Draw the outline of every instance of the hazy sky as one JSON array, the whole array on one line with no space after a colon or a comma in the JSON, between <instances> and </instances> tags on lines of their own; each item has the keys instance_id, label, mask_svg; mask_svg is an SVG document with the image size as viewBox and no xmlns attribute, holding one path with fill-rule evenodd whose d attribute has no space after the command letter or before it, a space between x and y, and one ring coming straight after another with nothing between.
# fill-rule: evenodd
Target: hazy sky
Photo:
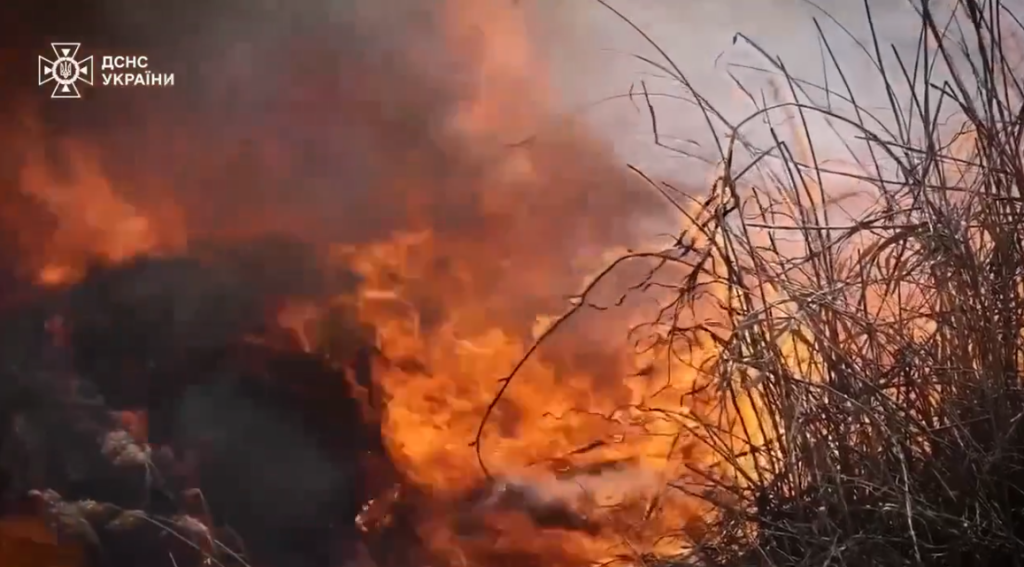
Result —
<instances>
[{"instance_id":1,"label":"hazy sky","mask_svg":"<svg viewBox=\"0 0 1024 567\"><path fill-rule=\"evenodd\" d=\"M845 71L864 104L881 106L884 102L877 75L866 56L846 34L825 15L826 11L853 33L866 37L868 28L862 0L819 0L816 5L804 0L608 0L663 47L698 89L726 114L738 119L751 111L726 75L731 63L766 65L750 48L732 40L738 32L758 42L770 55L782 57L792 74L821 85L823 76L822 49L813 21L817 17ZM646 79L650 90L683 94L681 89L651 76L662 73L632 56L636 54L660 60L655 52L634 30L595 0L547 0L539 30L561 94L569 107L576 107L629 91L630 85ZM591 107L586 113L629 162L668 176L703 179L706 174L687 160L672 159L667 152L653 147L649 115L642 100L633 103L622 98ZM881 41L896 44L903 53L914 53L919 22L908 0L869 0ZM704 142L703 151L682 140L675 144L713 158L714 154L701 115L693 106L662 99L657 105L660 131L680 139ZM763 75L732 68L755 93L770 86ZM840 153L841 147L824 132L820 141ZM834 89L837 77L834 71L829 74Z\"/></svg>"}]
</instances>

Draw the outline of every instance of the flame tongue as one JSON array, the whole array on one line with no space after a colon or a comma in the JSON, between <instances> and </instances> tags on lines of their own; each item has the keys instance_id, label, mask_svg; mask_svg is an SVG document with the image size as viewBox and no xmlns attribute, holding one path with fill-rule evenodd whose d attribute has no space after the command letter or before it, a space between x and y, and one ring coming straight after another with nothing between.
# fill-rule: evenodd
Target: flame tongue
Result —
<instances>
[{"instance_id":1,"label":"flame tongue","mask_svg":"<svg viewBox=\"0 0 1024 567\"><path fill-rule=\"evenodd\" d=\"M223 317L204 318L245 295L231 290L212 303L170 308L181 319L206 322L203 332L260 336L260 345L318 355L337 367L373 366L374 382L351 383L374 417L379 411L385 446L407 483L395 494L385 485L358 518L369 532L398 528L416 533L439 561L471 566L530 559L567 567L630 552L622 540L646 551L664 533L683 526L694 511L663 489L687 444L680 440L679 400L697 371L677 367L667 388L666 369L636 357L618 341L627 327L621 321L572 327L522 367L500 401L495 402L501 383L527 352L536 334L567 306L563 302L603 260L602 252L629 239L635 219L651 205L582 127L552 113L546 70L532 50L523 9L509 0L447 0L442 16L443 44L464 71L454 112L439 126L429 119L429 136L394 116L422 112L431 105L414 100L418 87L381 73L366 80L380 98L369 105L360 89L340 90L319 76L265 96L272 124L265 141L249 141L243 150L211 148L200 139L169 139L165 145L186 155L179 169L200 171L184 178L168 167L153 169L177 180L223 179L228 164L243 152L253 160L240 175L193 201L209 185L163 193L160 179L141 179L149 192L120 186L100 165L103 152L86 144L69 144L70 175L58 177L38 154L22 164L20 187L55 219L53 233L36 239L28 265L39 282L53 286L75 284L96 259L122 265L141 255L169 256L186 251L209 261L197 270L214 275L230 261L198 246L199 238L283 228L319 245L314 261L297 263L295 251L281 250L272 258L237 260L249 271L229 281L236 288L275 287L259 296L259 321L285 333L274 336L256 325L229 326ZM376 172L327 192L339 205L318 193L315 158L332 147L353 148L353 167ZM361 284L318 281L317 289L294 289L310 263L360 275ZM371 338L383 356L359 358L347 337ZM323 128L327 109L340 114L359 135ZM238 217L209 219L204 203L225 201ZM161 331L179 348L200 348L170 325ZM316 220L358 228L334 233ZM162 277L162 284L180 293L184 286ZM132 284L129 295L144 295L146 286ZM288 196L279 204L265 185ZM292 147L289 135L314 143ZM119 306L141 318L145 308Z\"/></svg>"}]
</instances>

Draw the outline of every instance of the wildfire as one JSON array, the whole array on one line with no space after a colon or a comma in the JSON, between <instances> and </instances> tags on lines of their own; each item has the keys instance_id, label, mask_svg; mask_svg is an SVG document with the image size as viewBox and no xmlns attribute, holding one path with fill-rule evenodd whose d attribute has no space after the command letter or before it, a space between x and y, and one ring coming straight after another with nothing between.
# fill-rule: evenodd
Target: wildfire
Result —
<instances>
[{"instance_id":1,"label":"wildfire","mask_svg":"<svg viewBox=\"0 0 1024 567\"><path fill-rule=\"evenodd\" d=\"M386 399L383 432L389 451L408 478L444 501L478 487L486 474L529 487L537 499L567 502L596 528L545 530L513 511L495 511L486 519L499 534L497 541L463 536L443 506L419 527L434 551L455 561L480 561L481 552L531 553L565 567L644 553L675 554L681 539L669 537L697 525L706 509L695 499L669 486L688 463L714 457L687 437L686 424L695 399L686 396L701 379L701 367L716 354L710 345L697 345L691 361L675 361L656 350L637 356L621 339L629 325L645 315L614 316L606 329L574 329L558 342L558 352L543 351L524 364L500 400L495 401L503 382L529 350L535 335L565 308L559 296L576 292L582 279L603 263L605 250L624 244L644 203L612 195L634 183L581 127L552 116L545 68L532 50L522 10L510 1L448 0L443 26L450 51L469 55L472 87L446 125L447 146L469 156L472 178L433 178L414 167L383 180L382 195L407 197L409 224L386 239L355 244L331 242L327 261L356 270L364 279L354 306L349 297L331 299L325 305L289 304L279 319L299 333L305 349L315 351L324 331L315 329L330 306L348 306L375 329L381 351L389 361L376 377ZM32 156L23 164L20 190L36 198L58 220L52 238L43 244L37 278L51 286L75 280L92 256L118 262L135 256L183 249L187 243L185 223L113 186L88 146L69 146L70 174L58 177L41 157ZM430 226L436 219L427 213L436 188L469 183L476 221L459 228Z\"/></svg>"}]
</instances>

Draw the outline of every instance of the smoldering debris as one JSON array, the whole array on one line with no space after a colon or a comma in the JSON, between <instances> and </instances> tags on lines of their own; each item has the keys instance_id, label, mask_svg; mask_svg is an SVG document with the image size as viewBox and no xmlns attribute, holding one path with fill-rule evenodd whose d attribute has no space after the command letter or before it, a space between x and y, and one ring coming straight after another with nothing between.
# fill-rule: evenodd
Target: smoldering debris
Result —
<instances>
[{"instance_id":1,"label":"smoldering debris","mask_svg":"<svg viewBox=\"0 0 1024 567\"><path fill-rule=\"evenodd\" d=\"M353 520L377 487L398 481L382 445L379 425L369 420L346 375L355 365L302 350L271 337L289 332L279 327L268 308L285 295L312 296L319 292L314 269L298 288L261 275L253 267L275 263L253 261L252 252L244 262L223 260L246 255L221 255L214 265L195 258L146 258L116 266L97 266L79 283L0 311L0 324L9 329L42 329L18 337L26 353L2 368L0 450L5 510L19 509L26 499L44 502L43 512L90 548L110 548L95 557L98 565L135 565L143 551L129 551L125 546L164 550L184 536L171 524L188 516L209 530L231 530L247 547L232 552L272 565L327 566L349 553L359 536ZM145 439L124 425L123 412L134 412L145 417ZM158 528L178 533L178 537L145 535ZM183 496L202 493L202 507ZM181 552L174 554L177 566L189 565ZM358 346L346 352L367 354Z\"/></svg>"}]
</instances>

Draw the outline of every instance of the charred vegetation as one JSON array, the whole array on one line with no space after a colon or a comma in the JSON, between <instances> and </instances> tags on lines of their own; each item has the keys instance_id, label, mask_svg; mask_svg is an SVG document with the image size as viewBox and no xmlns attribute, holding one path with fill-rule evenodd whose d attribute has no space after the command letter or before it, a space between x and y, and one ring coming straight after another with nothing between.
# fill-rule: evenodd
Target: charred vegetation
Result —
<instances>
[{"instance_id":1,"label":"charred vegetation","mask_svg":"<svg viewBox=\"0 0 1024 567\"><path fill-rule=\"evenodd\" d=\"M115 560L128 537L115 535L136 525L143 535L131 545L146 547L146 540L170 542L157 518L191 517L191 527L232 532L245 546L231 552L263 564L328 565L350 551L360 537L354 521L365 503L401 479L389 462L372 408L353 390L366 387L374 349L364 336L338 337L354 345L349 361L304 351L291 332L272 319L277 301L312 291L287 289L245 263L200 257L142 258L120 265L96 266L80 281L65 289L45 291L0 313L4 329L17 339L6 341L3 389L3 493L12 510L31 492L56 519L83 516L97 534L88 538L114 564L137 564ZM302 271L277 264L294 277Z\"/></svg>"}]
</instances>

